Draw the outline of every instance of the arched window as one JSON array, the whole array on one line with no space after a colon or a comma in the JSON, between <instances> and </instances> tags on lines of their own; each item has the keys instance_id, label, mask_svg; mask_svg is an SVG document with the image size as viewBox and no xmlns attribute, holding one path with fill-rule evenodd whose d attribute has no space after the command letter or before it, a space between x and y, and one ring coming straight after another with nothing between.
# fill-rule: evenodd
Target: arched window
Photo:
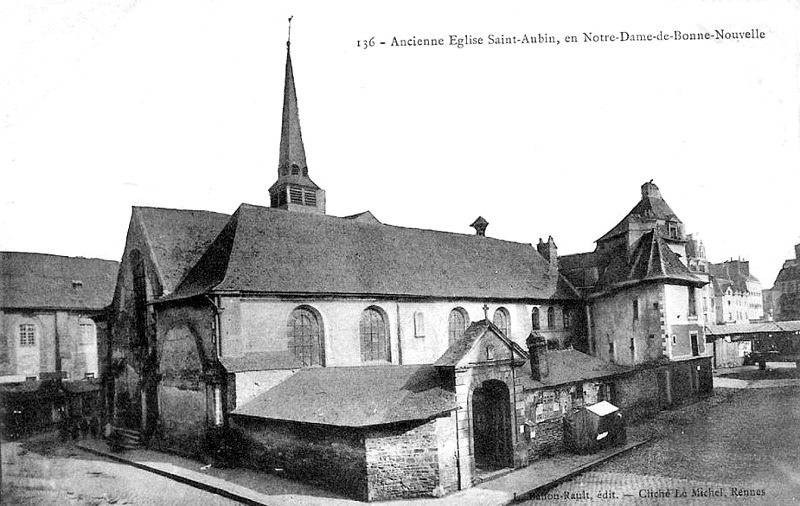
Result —
<instances>
[{"instance_id":1,"label":"arched window","mask_svg":"<svg viewBox=\"0 0 800 506\"><path fill-rule=\"evenodd\" d=\"M553 307L549 307L547 311L547 325L548 329L552 329L555 328L555 310Z\"/></svg>"},{"instance_id":2,"label":"arched window","mask_svg":"<svg viewBox=\"0 0 800 506\"><path fill-rule=\"evenodd\" d=\"M451 345L463 336L468 324L468 315L463 308L457 307L450 312L449 317L448 329L449 345Z\"/></svg>"},{"instance_id":3,"label":"arched window","mask_svg":"<svg viewBox=\"0 0 800 506\"><path fill-rule=\"evenodd\" d=\"M360 327L361 357L363 362L382 361L390 362L391 360L388 332L387 320L381 310L375 307L370 307L363 311L361 316Z\"/></svg>"},{"instance_id":4,"label":"arched window","mask_svg":"<svg viewBox=\"0 0 800 506\"><path fill-rule=\"evenodd\" d=\"M18 329L19 335L19 345L22 347L31 347L36 345L36 328L34 324L30 323L23 323L25 324L20 324Z\"/></svg>"},{"instance_id":5,"label":"arched window","mask_svg":"<svg viewBox=\"0 0 800 506\"><path fill-rule=\"evenodd\" d=\"M540 325L540 312L538 307L534 307L532 310L531 316L532 324L532 329L534 330L538 330L541 328Z\"/></svg>"},{"instance_id":6,"label":"arched window","mask_svg":"<svg viewBox=\"0 0 800 506\"><path fill-rule=\"evenodd\" d=\"M509 326L510 320L508 312L505 308L501 307L494 312L493 321L494 325L498 327L502 331L504 335L508 336L510 328Z\"/></svg>"},{"instance_id":7,"label":"arched window","mask_svg":"<svg viewBox=\"0 0 800 506\"><path fill-rule=\"evenodd\" d=\"M300 307L291 312L287 325L288 343L289 350L303 366L324 365L324 357L323 330L318 317L310 308Z\"/></svg>"}]
</instances>

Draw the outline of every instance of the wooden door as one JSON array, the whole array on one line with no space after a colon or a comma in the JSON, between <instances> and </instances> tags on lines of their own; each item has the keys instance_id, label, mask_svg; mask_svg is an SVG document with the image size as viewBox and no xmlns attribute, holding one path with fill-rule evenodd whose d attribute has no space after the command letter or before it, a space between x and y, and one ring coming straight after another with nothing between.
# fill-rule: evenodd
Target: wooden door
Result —
<instances>
[{"instance_id":1,"label":"wooden door","mask_svg":"<svg viewBox=\"0 0 800 506\"><path fill-rule=\"evenodd\" d=\"M510 399L508 387L502 381L490 380L485 382L473 392L472 406L473 424L473 432L476 468L489 469L508 467L512 465L511 437L512 423L510 409Z\"/></svg>"}]
</instances>

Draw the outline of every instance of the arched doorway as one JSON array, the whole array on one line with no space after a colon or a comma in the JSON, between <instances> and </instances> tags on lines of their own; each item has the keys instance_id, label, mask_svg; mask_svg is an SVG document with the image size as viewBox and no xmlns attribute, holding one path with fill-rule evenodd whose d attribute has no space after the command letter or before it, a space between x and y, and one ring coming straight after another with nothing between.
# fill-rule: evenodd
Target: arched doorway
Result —
<instances>
[{"instance_id":1,"label":"arched doorway","mask_svg":"<svg viewBox=\"0 0 800 506\"><path fill-rule=\"evenodd\" d=\"M496 380L487 380L474 390L472 398L472 412L475 464L478 469L488 470L512 466L512 434L511 411L509 390L504 382Z\"/></svg>"}]
</instances>

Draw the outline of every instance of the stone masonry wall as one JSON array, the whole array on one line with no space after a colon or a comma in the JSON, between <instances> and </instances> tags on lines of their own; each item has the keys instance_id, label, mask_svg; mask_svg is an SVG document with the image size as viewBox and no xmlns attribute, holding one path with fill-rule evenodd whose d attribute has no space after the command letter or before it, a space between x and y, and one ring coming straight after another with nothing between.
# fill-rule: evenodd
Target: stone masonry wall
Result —
<instances>
[{"instance_id":1,"label":"stone masonry wall","mask_svg":"<svg viewBox=\"0 0 800 506\"><path fill-rule=\"evenodd\" d=\"M432 420L420 425L405 424L393 426L367 429L364 434L368 488L368 500L387 500L391 499L439 496L454 488L454 483L441 483L439 451L439 436L455 438L455 430L448 431L446 427L450 421L450 416Z\"/></svg>"},{"instance_id":2,"label":"stone masonry wall","mask_svg":"<svg viewBox=\"0 0 800 506\"><path fill-rule=\"evenodd\" d=\"M230 419L230 427L240 438L239 450L240 454L239 460L243 465L270 472L280 469L293 479L313 483L325 488L335 490L358 500L368 500L366 455L362 430L354 428L341 428L309 424L265 420L233 415Z\"/></svg>"}]
</instances>

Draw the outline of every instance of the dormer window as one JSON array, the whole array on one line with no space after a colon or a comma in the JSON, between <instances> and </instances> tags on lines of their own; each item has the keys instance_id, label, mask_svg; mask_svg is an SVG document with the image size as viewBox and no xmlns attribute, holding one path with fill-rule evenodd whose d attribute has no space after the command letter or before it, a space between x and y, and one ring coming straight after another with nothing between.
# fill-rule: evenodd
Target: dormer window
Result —
<instances>
[{"instance_id":1,"label":"dormer window","mask_svg":"<svg viewBox=\"0 0 800 506\"><path fill-rule=\"evenodd\" d=\"M80 280L73 280L71 281L72 285L72 288L75 289L79 289L83 287L83 282Z\"/></svg>"},{"instance_id":2,"label":"dormer window","mask_svg":"<svg viewBox=\"0 0 800 506\"><path fill-rule=\"evenodd\" d=\"M676 239L678 239L678 226L676 222L667 222L668 228L668 234L669 238Z\"/></svg>"}]
</instances>

